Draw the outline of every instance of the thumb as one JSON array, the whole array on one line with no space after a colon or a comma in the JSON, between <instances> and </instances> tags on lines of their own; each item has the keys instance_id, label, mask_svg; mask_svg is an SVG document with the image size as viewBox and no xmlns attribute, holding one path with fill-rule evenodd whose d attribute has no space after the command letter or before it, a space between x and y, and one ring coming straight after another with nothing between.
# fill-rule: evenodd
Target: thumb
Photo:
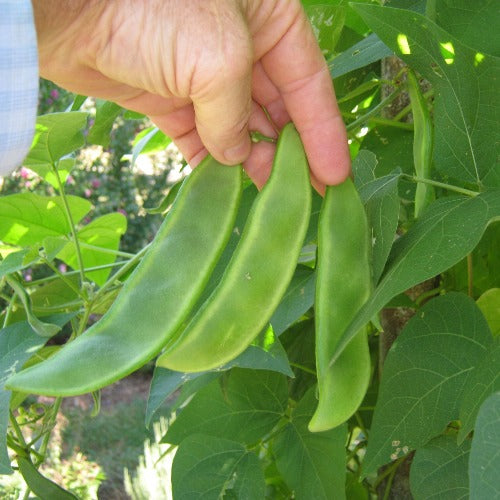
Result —
<instances>
[{"instance_id":1,"label":"thumb","mask_svg":"<svg viewBox=\"0 0 500 500\"><path fill-rule=\"evenodd\" d=\"M252 107L251 89L252 61L252 52L249 44L243 43L240 48L233 46L217 65L213 65L210 70L209 82L203 86L202 93L192 95L197 131L206 149L219 161L225 164L236 164L241 163L250 155L251 143L248 128L248 124Z\"/></svg>"}]
</instances>

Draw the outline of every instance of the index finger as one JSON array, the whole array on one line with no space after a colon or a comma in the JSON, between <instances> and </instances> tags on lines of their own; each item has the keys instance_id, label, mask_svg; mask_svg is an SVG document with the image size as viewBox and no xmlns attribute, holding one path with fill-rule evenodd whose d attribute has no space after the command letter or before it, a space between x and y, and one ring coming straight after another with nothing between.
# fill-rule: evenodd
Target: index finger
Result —
<instances>
[{"instance_id":1,"label":"index finger","mask_svg":"<svg viewBox=\"0 0 500 500\"><path fill-rule=\"evenodd\" d=\"M261 60L263 68L280 93L287 110L301 136L313 174L321 182L328 185L341 183L350 173L350 160L346 130L336 100L332 81L325 61L305 13L299 5L300 11L292 18L285 34L263 55Z\"/></svg>"}]
</instances>

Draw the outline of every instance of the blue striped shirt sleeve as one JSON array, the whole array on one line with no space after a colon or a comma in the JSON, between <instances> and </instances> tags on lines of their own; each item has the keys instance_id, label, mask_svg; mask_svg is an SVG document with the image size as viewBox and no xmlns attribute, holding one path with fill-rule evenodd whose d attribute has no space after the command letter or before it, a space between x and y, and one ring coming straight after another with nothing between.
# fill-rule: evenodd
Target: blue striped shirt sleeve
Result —
<instances>
[{"instance_id":1,"label":"blue striped shirt sleeve","mask_svg":"<svg viewBox=\"0 0 500 500\"><path fill-rule=\"evenodd\" d=\"M35 127L38 95L38 61L36 33L33 16L31 0L0 0L0 176L5 175L21 164L30 147Z\"/></svg>"}]
</instances>

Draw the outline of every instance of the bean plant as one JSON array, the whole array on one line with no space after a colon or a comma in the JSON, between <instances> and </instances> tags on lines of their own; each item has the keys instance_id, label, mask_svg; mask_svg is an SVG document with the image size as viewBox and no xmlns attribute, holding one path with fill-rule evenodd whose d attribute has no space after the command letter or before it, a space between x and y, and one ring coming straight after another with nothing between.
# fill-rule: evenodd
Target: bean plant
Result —
<instances>
[{"instance_id":1,"label":"bean plant","mask_svg":"<svg viewBox=\"0 0 500 500\"><path fill-rule=\"evenodd\" d=\"M90 144L107 144L115 122L141 118L111 103L98 101L96 117L90 123L84 96L76 96L68 110L39 115L33 145L22 166L53 194L20 193L0 196L0 475L20 471L27 485L25 498L78 498L78 493L40 472L64 397L91 392L98 412L101 388L156 360L145 412L145 426L151 426L160 412L170 418L161 441L172 464L170 488L174 499L386 499L390 498L491 499L500 497L500 343L500 171L498 149L500 43L487 26L500 24L495 0L367 0L350 3L340 0L303 0L334 80L339 105L347 126L354 178L327 190L325 200L296 174L294 192L285 178L259 191L248 180L209 159L183 182L173 186L157 210L165 219L154 240L136 253L122 252L120 242L127 233L127 219L122 212L99 213L87 198L66 193L66 180L77 168L76 153ZM292 124L280 136L274 169L287 165L298 170L302 155ZM170 140L152 126L139 134L130 153L133 159L165 147ZM41 270L40 279L28 279L27 270ZM398 57L398 72L383 70ZM269 289L256 285L262 277Z\"/></svg>"}]
</instances>

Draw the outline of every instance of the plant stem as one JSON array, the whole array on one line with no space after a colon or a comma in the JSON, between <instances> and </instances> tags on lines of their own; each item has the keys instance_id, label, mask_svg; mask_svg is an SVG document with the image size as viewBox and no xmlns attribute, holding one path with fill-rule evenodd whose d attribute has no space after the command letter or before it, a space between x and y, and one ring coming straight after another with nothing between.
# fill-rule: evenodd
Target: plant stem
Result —
<instances>
[{"instance_id":1,"label":"plant stem","mask_svg":"<svg viewBox=\"0 0 500 500\"><path fill-rule=\"evenodd\" d=\"M379 113L383 108L389 104L402 92L398 89L385 98L378 104L369 111L357 119L353 123L348 124L346 128L348 132L353 130L357 128L364 123L373 116Z\"/></svg>"},{"instance_id":2,"label":"plant stem","mask_svg":"<svg viewBox=\"0 0 500 500\"><path fill-rule=\"evenodd\" d=\"M62 402L63 397L56 398L52 407L52 414L48 423L49 425L49 429L45 435L44 434L43 440L38 451L39 455L43 457L45 456L49 441L51 432L55 424L56 419Z\"/></svg>"},{"instance_id":3,"label":"plant stem","mask_svg":"<svg viewBox=\"0 0 500 500\"><path fill-rule=\"evenodd\" d=\"M80 242L80 247L96 251L97 252L105 253L127 258L132 258L136 255L134 254L117 250L114 250L101 247L82 242Z\"/></svg>"},{"instance_id":4,"label":"plant stem","mask_svg":"<svg viewBox=\"0 0 500 500\"><path fill-rule=\"evenodd\" d=\"M301 370L305 372L316 376L316 372L312 369L300 364L292 362L290 362L290 366Z\"/></svg>"},{"instance_id":5,"label":"plant stem","mask_svg":"<svg viewBox=\"0 0 500 500\"><path fill-rule=\"evenodd\" d=\"M412 108L411 104L409 104L401 110L393 119L397 121L399 121L410 112L411 112ZM434 90L432 89L423 94L424 99L426 99L434 95Z\"/></svg>"},{"instance_id":6,"label":"plant stem","mask_svg":"<svg viewBox=\"0 0 500 500\"><path fill-rule=\"evenodd\" d=\"M414 176L407 174L400 174L404 177L414 182L419 182L431 185L445 189L465 195L473 197L477 196L481 193L474 191L470 190L456 186L429 179L419 178L421 177Z\"/></svg>"},{"instance_id":7,"label":"plant stem","mask_svg":"<svg viewBox=\"0 0 500 500\"><path fill-rule=\"evenodd\" d=\"M85 281L84 266L80 246L77 235L76 227L71 213L63 185L59 176L56 166L52 163L52 169L56 177L61 197L65 211L66 216L74 242L77 259L79 268L80 280L82 286Z\"/></svg>"},{"instance_id":8,"label":"plant stem","mask_svg":"<svg viewBox=\"0 0 500 500\"><path fill-rule=\"evenodd\" d=\"M94 301L102 296L107 289L114 284L116 280L117 280L124 275L140 261L149 248L151 243L143 248L128 261L124 266L108 279L104 285L98 290L94 296Z\"/></svg>"},{"instance_id":9,"label":"plant stem","mask_svg":"<svg viewBox=\"0 0 500 500\"><path fill-rule=\"evenodd\" d=\"M402 122L396 121L392 119L388 119L379 117L373 117L369 119L374 123L381 125L389 126L406 130L412 131L414 127L413 128L413 124L409 123ZM341 116L348 118L354 118L356 115L353 113L344 112Z\"/></svg>"},{"instance_id":10,"label":"plant stem","mask_svg":"<svg viewBox=\"0 0 500 500\"><path fill-rule=\"evenodd\" d=\"M26 442L23 435L21 430L14 415L12 411L10 411L10 422L18 440L22 447L26 447Z\"/></svg>"},{"instance_id":11,"label":"plant stem","mask_svg":"<svg viewBox=\"0 0 500 500\"><path fill-rule=\"evenodd\" d=\"M113 263L90 267L84 269L84 272L89 272L112 268L115 267L119 267L127 263L127 261L119 261ZM33 286L52 281L60 277L56 275L51 275L43 278L29 282L29 286ZM66 277L74 275L79 273L79 271L69 271L61 274Z\"/></svg>"},{"instance_id":12,"label":"plant stem","mask_svg":"<svg viewBox=\"0 0 500 500\"><path fill-rule=\"evenodd\" d=\"M63 273L59 271L55 265L46 258L42 256L42 262L46 264L55 274L57 276L70 288L80 297L84 300L83 294L82 294L80 289L66 277ZM29 284L31 287L31 282Z\"/></svg>"}]
</instances>

